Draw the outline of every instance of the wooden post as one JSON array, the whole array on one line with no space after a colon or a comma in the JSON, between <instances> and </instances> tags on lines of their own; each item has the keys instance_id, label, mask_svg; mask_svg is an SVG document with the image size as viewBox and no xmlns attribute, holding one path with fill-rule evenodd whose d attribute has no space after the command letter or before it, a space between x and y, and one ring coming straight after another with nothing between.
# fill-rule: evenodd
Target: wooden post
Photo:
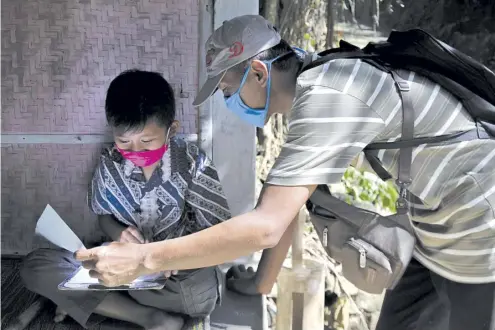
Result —
<instances>
[{"instance_id":1,"label":"wooden post","mask_svg":"<svg viewBox=\"0 0 495 330\"><path fill-rule=\"evenodd\" d=\"M276 330L291 330L292 318L292 282L291 271L287 269L283 268L280 273L278 278L277 285L278 288L277 293L277 299L276 306L277 304L276 323Z\"/></svg>"},{"instance_id":2,"label":"wooden post","mask_svg":"<svg viewBox=\"0 0 495 330\"><path fill-rule=\"evenodd\" d=\"M322 264L313 260L304 259L303 255L304 247L303 241L305 225L305 212L303 208L294 220L294 230L292 244L292 270L282 269L278 278L277 309L276 330L298 330L309 329L322 330L324 326L324 287L325 285L324 268Z\"/></svg>"},{"instance_id":3,"label":"wooden post","mask_svg":"<svg viewBox=\"0 0 495 330\"><path fill-rule=\"evenodd\" d=\"M327 50L328 49L333 47L334 40L334 36L335 14L335 10L334 1L336 0L327 0L327 19L326 23L327 27L326 46Z\"/></svg>"},{"instance_id":4,"label":"wooden post","mask_svg":"<svg viewBox=\"0 0 495 330\"><path fill-rule=\"evenodd\" d=\"M293 235L292 250L292 269L294 273L301 272L304 268L303 258L304 246L304 236L305 214L304 209L301 209L295 220L294 218L295 227ZM298 281L293 281L292 286L292 330L303 330L303 320L304 298L304 288L300 286Z\"/></svg>"}]
</instances>

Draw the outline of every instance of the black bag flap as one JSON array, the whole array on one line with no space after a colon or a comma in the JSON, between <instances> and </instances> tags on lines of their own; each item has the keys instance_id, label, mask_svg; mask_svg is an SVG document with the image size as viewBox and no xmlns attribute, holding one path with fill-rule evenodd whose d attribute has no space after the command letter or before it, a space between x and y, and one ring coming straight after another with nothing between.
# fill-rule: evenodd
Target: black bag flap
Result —
<instances>
[{"instance_id":1,"label":"black bag flap","mask_svg":"<svg viewBox=\"0 0 495 330\"><path fill-rule=\"evenodd\" d=\"M332 194L328 191L328 187L324 186L327 190L319 186L311 196L307 205L310 213L325 217L331 217L351 223L360 228L365 223L371 222L374 219L380 215L374 212L362 209L348 204L331 195ZM326 212L318 212L318 208L322 208Z\"/></svg>"}]
</instances>

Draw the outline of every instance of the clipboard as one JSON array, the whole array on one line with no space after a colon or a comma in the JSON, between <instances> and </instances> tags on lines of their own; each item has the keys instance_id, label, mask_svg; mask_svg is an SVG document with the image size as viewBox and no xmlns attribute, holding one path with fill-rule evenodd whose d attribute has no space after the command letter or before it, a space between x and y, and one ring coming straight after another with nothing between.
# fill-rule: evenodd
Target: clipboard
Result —
<instances>
[{"instance_id":1,"label":"clipboard","mask_svg":"<svg viewBox=\"0 0 495 330\"><path fill-rule=\"evenodd\" d=\"M129 284L115 287L108 287L99 283L97 279L91 278L88 270L80 266L75 272L71 274L68 278L58 285L58 290L71 291L119 291L126 290L124 291L135 290L159 290L164 288L167 278L160 274L154 274L140 277Z\"/></svg>"}]
</instances>

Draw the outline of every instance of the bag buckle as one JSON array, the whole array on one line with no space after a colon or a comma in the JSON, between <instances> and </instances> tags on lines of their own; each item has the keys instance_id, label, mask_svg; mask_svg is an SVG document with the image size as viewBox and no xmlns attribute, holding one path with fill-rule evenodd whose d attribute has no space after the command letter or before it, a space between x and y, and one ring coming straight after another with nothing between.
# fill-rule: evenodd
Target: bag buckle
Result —
<instances>
[{"instance_id":1,"label":"bag buckle","mask_svg":"<svg viewBox=\"0 0 495 330\"><path fill-rule=\"evenodd\" d=\"M403 181L397 180L396 183L398 185L399 189L399 196L396 202L396 203L397 214L404 214L408 213L409 209L409 204L407 198L408 187L410 186L411 182L411 180Z\"/></svg>"},{"instance_id":2,"label":"bag buckle","mask_svg":"<svg viewBox=\"0 0 495 330\"><path fill-rule=\"evenodd\" d=\"M408 81L396 81L396 83L398 87L401 91L406 92L410 91L410 85Z\"/></svg>"}]
</instances>

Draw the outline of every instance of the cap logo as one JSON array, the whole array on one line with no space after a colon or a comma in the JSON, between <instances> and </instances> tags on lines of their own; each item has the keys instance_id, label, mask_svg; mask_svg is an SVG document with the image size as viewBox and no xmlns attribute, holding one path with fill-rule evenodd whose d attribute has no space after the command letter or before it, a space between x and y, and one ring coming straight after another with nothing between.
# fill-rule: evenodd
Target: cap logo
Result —
<instances>
[{"instance_id":1,"label":"cap logo","mask_svg":"<svg viewBox=\"0 0 495 330\"><path fill-rule=\"evenodd\" d=\"M232 54L228 57L229 59L240 55L243 53L244 47L242 43L238 41L236 42L235 42L230 46L229 51Z\"/></svg>"},{"instance_id":2,"label":"cap logo","mask_svg":"<svg viewBox=\"0 0 495 330\"><path fill-rule=\"evenodd\" d=\"M209 49L207 52L205 62L206 60L206 65L209 67L211 65L215 51L214 49Z\"/></svg>"}]
</instances>

